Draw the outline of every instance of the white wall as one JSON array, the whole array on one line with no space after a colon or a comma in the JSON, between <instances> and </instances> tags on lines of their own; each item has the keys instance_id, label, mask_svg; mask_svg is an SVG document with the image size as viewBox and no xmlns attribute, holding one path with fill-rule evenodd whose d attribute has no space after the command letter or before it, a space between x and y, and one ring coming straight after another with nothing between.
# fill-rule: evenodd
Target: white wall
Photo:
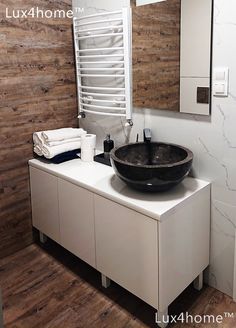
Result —
<instances>
[{"instance_id":1,"label":"white wall","mask_svg":"<svg viewBox=\"0 0 236 328\"><path fill-rule=\"evenodd\" d=\"M211 240L211 263L209 271L209 281L210 285L232 296L234 287L234 264L236 221L236 63L235 59L236 49L235 37L236 29L236 0L215 0L213 66L228 66L230 70L230 96L226 98L213 98L212 115L208 117L194 116L155 110L148 110L134 109L134 126L132 130L123 128L124 122L120 119L114 119L90 116L80 122L90 132L96 133L98 137L98 145L100 149L106 133L111 133L117 144L135 140L137 132L141 137L143 127L152 128L153 140L158 140L178 143L188 147L193 151L195 156L193 168L193 176L212 181L212 217ZM124 5L124 1L112 0L86 0L87 14L94 12L98 6L105 10L114 10L111 4L115 4L115 8ZM76 0L77 6L84 1Z\"/></svg>"}]
</instances>

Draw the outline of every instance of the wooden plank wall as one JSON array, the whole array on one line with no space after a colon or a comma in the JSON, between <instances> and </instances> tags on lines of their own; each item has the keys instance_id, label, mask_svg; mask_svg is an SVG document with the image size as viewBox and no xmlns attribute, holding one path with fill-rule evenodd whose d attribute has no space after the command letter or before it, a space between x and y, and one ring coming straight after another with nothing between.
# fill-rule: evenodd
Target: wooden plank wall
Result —
<instances>
[{"instance_id":1,"label":"wooden plank wall","mask_svg":"<svg viewBox=\"0 0 236 328\"><path fill-rule=\"evenodd\" d=\"M29 9L37 6L41 9L59 9L68 10L72 8L71 0L40 0L36 2L32 0L1 0L0 5L0 257L3 257L24 247L32 242L31 211L29 189L29 178L27 161L33 157L32 148L32 135L33 131L73 126L77 126L77 110L74 59L72 39L71 19L6 19L5 11L7 6L10 10L15 9Z\"/></svg>"},{"instance_id":2,"label":"wooden plank wall","mask_svg":"<svg viewBox=\"0 0 236 328\"><path fill-rule=\"evenodd\" d=\"M132 0L133 18L133 100L134 106L143 108L166 109L174 111L179 111L180 69L180 18L181 0L170 0L158 3L136 7L135 0Z\"/></svg>"}]
</instances>

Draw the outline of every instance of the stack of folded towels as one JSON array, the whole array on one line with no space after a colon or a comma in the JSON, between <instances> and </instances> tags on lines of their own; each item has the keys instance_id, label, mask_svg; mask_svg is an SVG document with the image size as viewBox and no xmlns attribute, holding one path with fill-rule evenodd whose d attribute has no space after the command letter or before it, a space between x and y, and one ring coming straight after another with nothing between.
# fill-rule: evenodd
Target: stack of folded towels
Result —
<instances>
[{"instance_id":1,"label":"stack of folded towels","mask_svg":"<svg viewBox=\"0 0 236 328\"><path fill-rule=\"evenodd\" d=\"M36 132L33 134L34 150L35 153L40 156L43 156L48 159L52 159L59 155L65 154L79 149L81 148L81 137L87 134L87 132L80 128L63 128L61 129L52 130L46 131Z\"/></svg>"}]
</instances>

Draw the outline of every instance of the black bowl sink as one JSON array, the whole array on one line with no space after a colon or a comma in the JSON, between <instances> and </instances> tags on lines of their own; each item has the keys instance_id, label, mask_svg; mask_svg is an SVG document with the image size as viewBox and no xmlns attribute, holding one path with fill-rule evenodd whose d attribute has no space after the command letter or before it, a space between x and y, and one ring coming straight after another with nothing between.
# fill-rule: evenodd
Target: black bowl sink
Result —
<instances>
[{"instance_id":1,"label":"black bowl sink","mask_svg":"<svg viewBox=\"0 0 236 328\"><path fill-rule=\"evenodd\" d=\"M143 191L156 192L165 191L179 184L188 174L191 168L193 159L193 153L188 149L178 145L158 142L143 142L141 143L136 143L124 145L114 149L111 152L111 163L118 177L131 187Z\"/></svg>"}]
</instances>

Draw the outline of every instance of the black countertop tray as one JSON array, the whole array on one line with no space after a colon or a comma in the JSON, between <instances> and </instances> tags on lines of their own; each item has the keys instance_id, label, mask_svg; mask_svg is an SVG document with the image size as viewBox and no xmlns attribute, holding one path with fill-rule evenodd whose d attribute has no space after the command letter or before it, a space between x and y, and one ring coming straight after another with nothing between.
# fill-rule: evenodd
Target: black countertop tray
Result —
<instances>
[{"instance_id":1,"label":"black countertop tray","mask_svg":"<svg viewBox=\"0 0 236 328\"><path fill-rule=\"evenodd\" d=\"M104 153L97 155L94 157L94 161L108 166L111 166L110 157L108 158L104 156Z\"/></svg>"}]
</instances>

